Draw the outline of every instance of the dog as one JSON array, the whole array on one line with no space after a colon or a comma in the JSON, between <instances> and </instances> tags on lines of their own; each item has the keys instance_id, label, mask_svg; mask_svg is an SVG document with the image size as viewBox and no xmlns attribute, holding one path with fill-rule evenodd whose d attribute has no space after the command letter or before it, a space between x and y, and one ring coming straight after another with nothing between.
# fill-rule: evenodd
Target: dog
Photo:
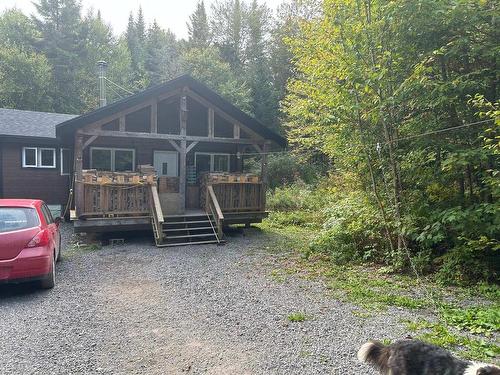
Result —
<instances>
[{"instance_id":1,"label":"dog","mask_svg":"<svg viewBox=\"0 0 500 375\"><path fill-rule=\"evenodd\" d=\"M376 368L384 375L500 375L500 368L494 365L477 363L458 359L442 348L416 340L402 340L389 345L385 345L376 341L371 341L362 345L358 352L357 357L361 362L371 364Z\"/></svg>"}]
</instances>

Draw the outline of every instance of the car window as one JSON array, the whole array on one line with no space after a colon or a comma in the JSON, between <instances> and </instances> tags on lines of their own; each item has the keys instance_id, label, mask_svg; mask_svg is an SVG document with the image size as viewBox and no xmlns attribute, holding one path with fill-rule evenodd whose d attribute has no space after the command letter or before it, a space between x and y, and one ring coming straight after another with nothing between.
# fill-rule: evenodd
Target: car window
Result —
<instances>
[{"instance_id":1,"label":"car window","mask_svg":"<svg viewBox=\"0 0 500 375\"><path fill-rule=\"evenodd\" d=\"M11 207L0 207L0 233L3 232L13 231L23 229L31 228L39 225L39 219L35 209L31 208Z\"/></svg>"},{"instance_id":2,"label":"car window","mask_svg":"<svg viewBox=\"0 0 500 375\"><path fill-rule=\"evenodd\" d=\"M47 224L51 224L54 223L54 220L50 210L44 203L42 206L42 210L45 220Z\"/></svg>"}]
</instances>

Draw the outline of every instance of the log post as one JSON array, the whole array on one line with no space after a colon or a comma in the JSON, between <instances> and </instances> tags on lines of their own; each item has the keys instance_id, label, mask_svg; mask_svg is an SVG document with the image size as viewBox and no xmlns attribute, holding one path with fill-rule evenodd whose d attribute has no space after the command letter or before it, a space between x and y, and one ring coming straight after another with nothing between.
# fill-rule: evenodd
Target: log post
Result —
<instances>
[{"instance_id":1,"label":"log post","mask_svg":"<svg viewBox=\"0 0 500 375\"><path fill-rule=\"evenodd\" d=\"M151 104L151 108L150 121L151 121L150 128L150 132L153 133L157 133L158 131L158 113L157 108L158 106L156 101L155 101Z\"/></svg>"},{"instance_id":2,"label":"log post","mask_svg":"<svg viewBox=\"0 0 500 375\"><path fill-rule=\"evenodd\" d=\"M243 160L243 156L245 148L243 145L239 145L237 146L236 163L236 172L242 173L243 171L244 162Z\"/></svg>"},{"instance_id":3,"label":"log post","mask_svg":"<svg viewBox=\"0 0 500 375\"><path fill-rule=\"evenodd\" d=\"M261 159L261 181L262 179L261 192L260 203L261 211L265 211L266 205L266 194L268 183L268 178L267 167L269 144L265 143L262 148Z\"/></svg>"},{"instance_id":4,"label":"log post","mask_svg":"<svg viewBox=\"0 0 500 375\"><path fill-rule=\"evenodd\" d=\"M180 166L179 175L179 188L180 206L180 210L183 214L185 212L186 200L186 164L187 146L187 142L185 138L187 134L187 117L188 113L187 108L187 96L182 96L180 100L180 134L183 138L180 142L180 153L179 162Z\"/></svg>"},{"instance_id":5,"label":"log post","mask_svg":"<svg viewBox=\"0 0 500 375\"><path fill-rule=\"evenodd\" d=\"M213 108L209 107L208 110L208 136L209 138L213 138L214 136L214 112Z\"/></svg>"},{"instance_id":6,"label":"log post","mask_svg":"<svg viewBox=\"0 0 500 375\"><path fill-rule=\"evenodd\" d=\"M75 168L74 172L75 186L74 196L75 200L75 206L76 216L78 217L83 214L84 206L84 198L83 169L83 137L77 134L75 138L74 155L74 162Z\"/></svg>"}]
</instances>

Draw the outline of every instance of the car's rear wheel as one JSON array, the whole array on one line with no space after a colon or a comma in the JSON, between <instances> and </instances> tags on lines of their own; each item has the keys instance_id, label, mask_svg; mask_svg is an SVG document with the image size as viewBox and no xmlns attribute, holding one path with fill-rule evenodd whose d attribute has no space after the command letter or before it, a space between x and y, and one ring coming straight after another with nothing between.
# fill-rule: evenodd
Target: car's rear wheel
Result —
<instances>
[{"instance_id":1,"label":"car's rear wheel","mask_svg":"<svg viewBox=\"0 0 500 375\"><path fill-rule=\"evenodd\" d=\"M56 270L55 262L55 258L53 257L52 256L51 269L49 273L45 278L41 280L41 287L44 289L50 289L54 287L55 285L56 279L55 268Z\"/></svg>"}]
</instances>

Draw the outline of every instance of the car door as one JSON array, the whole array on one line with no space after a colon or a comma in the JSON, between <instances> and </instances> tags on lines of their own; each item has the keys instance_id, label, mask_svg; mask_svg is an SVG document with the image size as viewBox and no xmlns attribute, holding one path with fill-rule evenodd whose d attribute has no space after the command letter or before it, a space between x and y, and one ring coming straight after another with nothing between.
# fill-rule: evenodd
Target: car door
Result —
<instances>
[{"instance_id":1,"label":"car door","mask_svg":"<svg viewBox=\"0 0 500 375\"><path fill-rule=\"evenodd\" d=\"M57 225L54 220L50 210L46 204L43 204L41 207L42 213L45 219L51 238L50 242L53 244L56 252L56 258L58 257L60 249L60 240L59 229Z\"/></svg>"}]
</instances>

